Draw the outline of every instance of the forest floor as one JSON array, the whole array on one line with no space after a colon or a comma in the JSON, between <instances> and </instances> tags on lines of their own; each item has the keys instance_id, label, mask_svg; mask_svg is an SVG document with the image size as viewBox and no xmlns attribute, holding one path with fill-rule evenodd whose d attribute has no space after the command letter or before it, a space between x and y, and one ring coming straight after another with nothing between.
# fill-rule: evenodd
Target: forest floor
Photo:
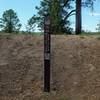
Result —
<instances>
[{"instance_id":1,"label":"forest floor","mask_svg":"<svg viewBox=\"0 0 100 100\"><path fill-rule=\"evenodd\" d=\"M58 35L52 36L51 51L51 92L49 93L44 93L43 90L43 40L43 36L21 35L0 35L0 100L100 100L100 37L98 36L76 36L74 35L70 36L62 35Z\"/></svg>"}]
</instances>

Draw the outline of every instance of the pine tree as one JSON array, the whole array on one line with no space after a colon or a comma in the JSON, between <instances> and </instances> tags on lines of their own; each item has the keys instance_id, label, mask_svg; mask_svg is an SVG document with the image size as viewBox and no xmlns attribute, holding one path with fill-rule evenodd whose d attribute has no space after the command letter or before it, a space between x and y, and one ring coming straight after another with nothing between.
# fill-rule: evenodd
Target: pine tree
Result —
<instances>
[{"instance_id":1,"label":"pine tree","mask_svg":"<svg viewBox=\"0 0 100 100\"><path fill-rule=\"evenodd\" d=\"M99 32L100 32L100 20L99 23L98 22L96 30Z\"/></svg>"},{"instance_id":2,"label":"pine tree","mask_svg":"<svg viewBox=\"0 0 100 100\"><path fill-rule=\"evenodd\" d=\"M10 33L14 32L18 32L21 27L21 23L20 25L19 20L17 14L13 11L15 10L10 9L8 10L6 10L3 14L1 19L0 17L0 27L2 30L2 31Z\"/></svg>"},{"instance_id":3,"label":"pine tree","mask_svg":"<svg viewBox=\"0 0 100 100\"><path fill-rule=\"evenodd\" d=\"M49 14L51 18L51 24L52 22L51 26L52 30L52 34L58 34L67 33L71 33L72 29L70 27L70 21L67 19L73 14L71 13L76 12L74 11L76 10L72 11L73 10L70 4L71 3L69 2L73 0L68 0L70 1L66 3L65 4L65 0L43 0L42 2L41 0L41 4L40 7L36 7L37 11L38 9L38 14L36 14L35 19L37 20L35 20L38 25L38 28L39 26L42 30L43 29L44 23L43 18L44 20L44 15L47 14Z\"/></svg>"},{"instance_id":4,"label":"pine tree","mask_svg":"<svg viewBox=\"0 0 100 100\"><path fill-rule=\"evenodd\" d=\"M36 19L34 15L33 17L28 20L26 28L27 32L30 33L34 32L36 25L35 23Z\"/></svg>"},{"instance_id":5,"label":"pine tree","mask_svg":"<svg viewBox=\"0 0 100 100\"><path fill-rule=\"evenodd\" d=\"M73 7L71 5L71 1L74 1L72 0L68 0L68 2L67 2L64 0L53 0L52 3L52 8L51 6L52 11L51 9L52 22L53 20L52 25L53 30L54 28L53 32L56 33L56 32L59 33L64 33L71 34L72 28L70 28L70 22L68 18L72 15L74 14L75 10L73 10Z\"/></svg>"}]
</instances>

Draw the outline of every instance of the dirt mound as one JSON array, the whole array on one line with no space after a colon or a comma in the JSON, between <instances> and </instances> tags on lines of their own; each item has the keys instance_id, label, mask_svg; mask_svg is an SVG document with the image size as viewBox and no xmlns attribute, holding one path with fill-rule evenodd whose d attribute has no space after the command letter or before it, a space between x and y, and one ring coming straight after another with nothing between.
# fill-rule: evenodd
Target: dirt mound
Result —
<instances>
[{"instance_id":1,"label":"dirt mound","mask_svg":"<svg viewBox=\"0 0 100 100\"><path fill-rule=\"evenodd\" d=\"M49 94L43 93L43 36L19 35L15 36L13 35L9 35L7 36L0 36L0 100L99 100L100 98L100 66L100 39L97 37L75 36L52 36L51 61L51 72L52 70L51 77L51 93Z\"/></svg>"}]
</instances>

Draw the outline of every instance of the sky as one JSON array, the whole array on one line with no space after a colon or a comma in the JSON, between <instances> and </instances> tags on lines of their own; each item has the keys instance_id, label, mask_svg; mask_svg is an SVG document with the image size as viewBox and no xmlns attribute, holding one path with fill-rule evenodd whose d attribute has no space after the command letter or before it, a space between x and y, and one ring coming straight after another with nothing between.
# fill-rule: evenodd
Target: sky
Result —
<instances>
[{"instance_id":1,"label":"sky","mask_svg":"<svg viewBox=\"0 0 100 100\"><path fill-rule=\"evenodd\" d=\"M22 23L22 27L21 30L25 30L25 25L27 24L27 20L33 16L33 15L37 13L37 10L34 8L38 5L40 5L40 0L0 0L0 18L1 18L3 13L5 10L12 9L16 12L17 12L18 18L19 18L21 23Z\"/></svg>"},{"instance_id":2,"label":"sky","mask_svg":"<svg viewBox=\"0 0 100 100\"><path fill-rule=\"evenodd\" d=\"M39 6L40 4L40 0L0 0L0 18L1 18L4 11L9 9L13 9L16 13L17 11L17 14L22 24L23 25L21 30L25 30L25 25L27 24L27 20L33 16L33 15L37 13L37 9L36 11L35 6ZM94 10L92 13L91 10L88 8L82 8L82 26L84 30L91 31L97 31L95 30L100 19L100 0L96 0L95 4L94 5ZM71 28L72 26L74 29L75 25L75 16L74 16L70 18L72 22Z\"/></svg>"},{"instance_id":3,"label":"sky","mask_svg":"<svg viewBox=\"0 0 100 100\"><path fill-rule=\"evenodd\" d=\"M83 9L82 12L83 10L82 17L83 15L82 19L83 27L85 30L93 31L97 31L95 30L97 26L97 25L100 20L100 0L96 0L96 2L94 4L94 10L92 13L91 10L88 8L83 8Z\"/></svg>"},{"instance_id":4,"label":"sky","mask_svg":"<svg viewBox=\"0 0 100 100\"><path fill-rule=\"evenodd\" d=\"M97 27L98 22L99 24L100 18L100 0L96 0L94 4L94 8L93 13L90 8L86 8L82 7L82 26L83 30L88 31L94 32L98 30L96 30ZM74 29L75 27L75 15L74 17L73 15L71 19L73 24L71 25Z\"/></svg>"}]
</instances>

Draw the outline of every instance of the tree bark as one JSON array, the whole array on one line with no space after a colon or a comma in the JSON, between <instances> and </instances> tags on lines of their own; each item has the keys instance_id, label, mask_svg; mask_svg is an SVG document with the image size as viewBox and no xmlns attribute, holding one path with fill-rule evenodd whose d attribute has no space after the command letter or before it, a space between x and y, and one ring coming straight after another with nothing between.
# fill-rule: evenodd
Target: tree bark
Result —
<instances>
[{"instance_id":1,"label":"tree bark","mask_svg":"<svg viewBox=\"0 0 100 100\"><path fill-rule=\"evenodd\" d=\"M81 34L82 26L82 19L81 10L81 6L82 0L76 0L76 35Z\"/></svg>"}]
</instances>

